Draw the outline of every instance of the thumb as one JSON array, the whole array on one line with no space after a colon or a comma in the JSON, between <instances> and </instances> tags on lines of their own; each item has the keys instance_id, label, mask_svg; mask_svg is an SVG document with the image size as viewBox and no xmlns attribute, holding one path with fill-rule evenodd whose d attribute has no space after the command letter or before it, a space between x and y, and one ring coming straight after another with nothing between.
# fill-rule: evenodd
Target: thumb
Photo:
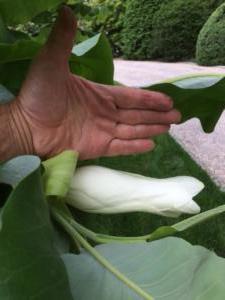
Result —
<instances>
[{"instance_id":1,"label":"thumb","mask_svg":"<svg viewBox=\"0 0 225 300\"><path fill-rule=\"evenodd\" d=\"M64 6L60 9L59 13L52 30L46 43L46 47L45 48L50 56L52 57L56 57L58 61L59 60L63 59L64 60L68 60L69 56L70 56L73 45L75 35L77 27L77 22L74 15L72 11L69 7L65 6Z\"/></svg>"}]
</instances>

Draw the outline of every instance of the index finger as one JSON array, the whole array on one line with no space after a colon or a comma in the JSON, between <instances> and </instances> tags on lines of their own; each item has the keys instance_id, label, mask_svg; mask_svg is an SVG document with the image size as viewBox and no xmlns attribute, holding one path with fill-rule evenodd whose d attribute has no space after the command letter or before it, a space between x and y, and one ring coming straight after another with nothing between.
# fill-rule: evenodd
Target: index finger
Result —
<instances>
[{"instance_id":1,"label":"index finger","mask_svg":"<svg viewBox=\"0 0 225 300\"><path fill-rule=\"evenodd\" d=\"M173 106L173 102L171 98L163 93L152 91L143 90L135 88L121 87L115 87L115 104L116 104L118 108L129 109L145 109L159 111L167 111L171 110Z\"/></svg>"}]
</instances>

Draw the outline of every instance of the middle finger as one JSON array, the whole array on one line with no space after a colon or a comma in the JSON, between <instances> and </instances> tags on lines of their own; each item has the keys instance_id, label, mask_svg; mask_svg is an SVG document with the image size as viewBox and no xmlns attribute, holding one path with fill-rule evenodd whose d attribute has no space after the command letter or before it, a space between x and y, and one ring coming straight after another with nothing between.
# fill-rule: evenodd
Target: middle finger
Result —
<instances>
[{"instance_id":1,"label":"middle finger","mask_svg":"<svg viewBox=\"0 0 225 300\"><path fill-rule=\"evenodd\" d=\"M181 114L177 110L173 109L168 112L158 112L150 110L140 110L132 109L128 110L124 109L120 109L118 112L118 122L130 125L143 124L165 124L163 125L179 123L181 119Z\"/></svg>"}]
</instances>

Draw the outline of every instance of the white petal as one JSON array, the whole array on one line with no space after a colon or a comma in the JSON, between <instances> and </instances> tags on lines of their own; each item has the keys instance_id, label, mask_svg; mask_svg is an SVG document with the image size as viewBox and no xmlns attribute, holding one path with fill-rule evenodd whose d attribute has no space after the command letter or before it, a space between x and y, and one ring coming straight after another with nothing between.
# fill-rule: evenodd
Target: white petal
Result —
<instances>
[{"instance_id":1,"label":"white petal","mask_svg":"<svg viewBox=\"0 0 225 300\"><path fill-rule=\"evenodd\" d=\"M141 211L148 212L171 217L176 217L183 213L187 213L192 214L199 213L200 209L198 205L194 202L192 198L203 189L204 185L198 180L192 177L182 176L164 179L158 179L146 177L141 175L118 171L102 167L94 166L87 166L78 168L74 176L70 192L69 191L67 202L76 207L87 212L104 213L115 213Z\"/></svg>"},{"instance_id":2,"label":"white petal","mask_svg":"<svg viewBox=\"0 0 225 300\"><path fill-rule=\"evenodd\" d=\"M183 186L186 191L193 197L200 193L204 188L204 184L199 180L193 177L187 176L179 176L175 177L166 179L167 180L175 182L179 182L179 184Z\"/></svg>"}]
</instances>

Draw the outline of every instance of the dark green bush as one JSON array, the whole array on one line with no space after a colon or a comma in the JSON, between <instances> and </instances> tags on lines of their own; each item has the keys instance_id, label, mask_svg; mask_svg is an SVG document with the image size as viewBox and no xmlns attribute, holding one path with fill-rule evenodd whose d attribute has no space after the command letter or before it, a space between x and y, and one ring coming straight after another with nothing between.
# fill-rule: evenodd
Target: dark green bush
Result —
<instances>
[{"instance_id":1,"label":"dark green bush","mask_svg":"<svg viewBox=\"0 0 225 300\"><path fill-rule=\"evenodd\" d=\"M84 34L91 36L96 33L101 32L99 31L104 31L110 42L114 56L120 56L122 53L122 44L121 37L123 25L123 20L125 12L126 4L126 0L88 0L87 3L91 9L91 13L87 15L80 18L80 27Z\"/></svg>"},{"instance_id":2,"label":"dark green bush","mask_svg":"<svg viewBox=\"0 0 225 300\"><path fill-rule=\"evenodd\" d=\"M174 0L162 4L160 8L155 14L152 23L152 39L150 43L151 47L150 53L152 58L163 59L161 60L171 61L191 59L195 57L195 50L198 34L203 25L210 15L223 1L219 0Z\"/></svg>"},{"instance_id":3,"label":"dark green bush","mask_svg":"<svg viewBox=\"0 0 225 300\"><path fill-rule=\"evenodd\" d=\"M199 64L206 65L225 65L225 2L212 14L200 32L198 39L197 46L196 55L196 59Z\"/></svg>"},{"instance_id":4,"label":"dark green bush","mask_svg":"<svg viewBox=\"0 0 225 300\"><path fill-rule=\"evenodd\" d=\"M143 0L128 0L127 7L124 19L124 23L123 38L123 52L125 57L129 59L147 59L151 58L152 20L155 13L159 8L163 0L153 0L149 1Z\"/></svg>"},{"instance_id":5,"label":"dark green bush","mask_svg":"<svg viewBox=\"0 0 225 300\"><path fill-rule=\"evenodd\" d=\"M195 47L198 34L203 25L210 15L223 1L223 0L142 0L128 0L127 9L124 20L123 47L125 57L131 59L141 59L145 60L152 59L160 59L168 61L182 60L194 58L195 54Z\"/></svg>"}]
</instances>

